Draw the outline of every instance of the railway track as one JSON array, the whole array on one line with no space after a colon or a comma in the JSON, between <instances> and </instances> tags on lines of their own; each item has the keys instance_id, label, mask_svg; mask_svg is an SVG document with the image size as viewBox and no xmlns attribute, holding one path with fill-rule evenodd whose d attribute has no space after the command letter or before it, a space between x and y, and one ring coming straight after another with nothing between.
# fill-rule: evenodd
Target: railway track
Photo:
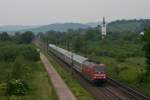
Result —
<instances>
[{"instance_id":1,"label":"railway track","mask_svg":"<svg viewBox=\"0 0 150 100\"><path fill-rule=\"evenodd\" d=\"M121 98L112 92L109 88L105 87L103 87L102 90L103 90L103 94L109 98L111 100L123 100Z\"/></svg>"},{"instance_id":2,"label":"railway track","mask_svg":"<svg viewBox=\"0 0 150 100\"><path fill-rule=\"evenodd\" d=\"M109 77L108 78L108 82L113 85L113 86L118 88L124 92L125 93L129 94L133 99L138 100L150 100L150 97L148 97L144 95L139 92L134 90L129 87L128 87L113 79Z\"/></svg>"},{"instance_id":3,"label":"railway track","mask_svg":"<svg viewBox=\"0 0 150 100\"><path fill-rule=\"evenodd\" d=\"M70 65L67 64L58 58L51 54L49 55L56 61L64 68L69 71L72 71L74 78L76 78L82 86L90 92L96 99L97 100L150 100L150 98L145 96L142 94L126 86L125 86L109 77L108 78L106 85L105 85L101 87L97 87L91 84L87 81L80 75L79 74L78 72L72 69Z\"/></svg>"}]
</instances>

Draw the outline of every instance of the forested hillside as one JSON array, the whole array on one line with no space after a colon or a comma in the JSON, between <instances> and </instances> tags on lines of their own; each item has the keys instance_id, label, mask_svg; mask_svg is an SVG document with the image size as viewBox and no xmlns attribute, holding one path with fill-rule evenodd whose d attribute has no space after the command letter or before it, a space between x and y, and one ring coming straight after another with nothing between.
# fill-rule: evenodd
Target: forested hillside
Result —
<instances>
[{"instance_id":1,"label":"forested hillside","mask_svg":"<svg viewBox=\"0 0 150 100\"><path fill-rule=\"evenodd\" d=\"M143 29L146 28L148 26L150 26L150 19L144 19L138 20L134 19L136 20L120 20L114 21L108 24L108 31L111 32L121 33L126 32L124 33L131 32L135 32L139 33L145 30Z\"/></svg>"}]
</instances>

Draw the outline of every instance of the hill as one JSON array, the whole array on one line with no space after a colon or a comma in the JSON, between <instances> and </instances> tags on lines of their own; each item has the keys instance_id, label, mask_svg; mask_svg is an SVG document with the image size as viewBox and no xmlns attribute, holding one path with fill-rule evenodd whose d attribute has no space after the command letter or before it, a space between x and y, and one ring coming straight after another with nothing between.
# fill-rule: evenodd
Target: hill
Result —
<instances>
[{"instance_id":1,"label":"hill","mask_svg":"<svg viewBox=\"0 0 150 100\"><path fill-rule=\"evenodd\" d=\"M33 28L39 27L37 26L29 26L15 25L8 25L6 26L0 26L0 32L5 32L3 31L10 32L14 32L23 30Z\"/></svg>"},{"instance_id":2,"label":"hill","mask_svg":"<svg viewBox=\"0 0 150 100\"><path fill-rule=\"evenodd\" d=\"M54 31L64 32L68 30L69 29L77 30L80 29L86 29L90 27L95 27L99 24L101 23L95 22L90 22L92 23L87 23L83 24L79 23L58 23L46 25L44 25L38 26L40 25L34 26L26 26L16 25L12 26L14 25L4 26L0 26L0 32L4 32L4 31L9 33L13 33L18 31L23 32L27 31L31 31L35 33L41 32L45 32L53 30ZM142 19L138 20L134 19L132 20L119 20L108 23L107 28L108 28L108 32L119 33L134 32L139 33L144 30L144 27L150 26L150 19Z\"/></svg>"},{"instance_id":3,"label":"hill","mask_svg":"<svg viewBox=\"0 0 150 100\"><path fill-rule=\"evenodd\" d=\"M27 31L27 30L31 31L35 33L42 32L46 32L51 30L56 31L63 32L68 30L69 29L77 30L78 29L85 29L91 26L83 24L77 23L62 23L64 24L59 23L57 24L53 24L41 26L37 28L35 28L23 30L21 31Z\"/></svg>"},{"instance_id":4,"label":"hill","mask_svg":"<svg viewBox=\"0 0 150 100\"><path fill-rule=\"evenodd\" d=\"M135 20L119 20L109 23L108 24L108 31L119 33L126 32L134 32L138 33L144 30L145 27L150 27L150 19L142 19L138 20L134 19Z\"/></svg>"},{"instance_id":5,"label":"hill","mask_svg":"<svg viewBox=\"0 0 150 100\"><path fill-rule=\"evenodd\" d=\"M68 30L69 29L77 30L80 29L85 29L89 27L90 27L92 26L87 24L73 23L55 23L57 24L53 24L38 26L40 25L34 26L29 26L15 25L1 26L0 27L0 32L5 32L12 33L20 31L19 32L31 31L35 33L42 32L46 32L51 30L56 31L63 32Z\"/></svg>"}]
</instances>

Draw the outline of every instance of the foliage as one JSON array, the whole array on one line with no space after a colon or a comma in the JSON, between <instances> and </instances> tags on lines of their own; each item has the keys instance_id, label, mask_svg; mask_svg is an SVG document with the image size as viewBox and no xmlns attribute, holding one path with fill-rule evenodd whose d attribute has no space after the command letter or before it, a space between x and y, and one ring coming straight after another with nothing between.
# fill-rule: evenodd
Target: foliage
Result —
<instances>
[{"instance_id":1,"label":"foliage","mask_svg":"<svg viewBox=\"0 0 150 100\"><path fill-rule=\"evenodd\" d=\"M21 47L20 49L22 50L20 51L21 53L25 58L26 59L33 61L37 61L40 60L40 56L36 49L29 45L30 46Z\"/></svg>"},{"instance_id":2,"label":"foliage","mask_svg":"<svg viewBox=\"0 0 150 100\"><path fill-rule=\"evenodd\" d=\"M48 32L44 35L45 34L40 35L42 40L53 44L59 45L59 46L72 51L73 49L73 52L76 52L80 54L89 55L92 53L94 54L93 56L99 55L100 56L107 56L116 57L116 59L121 56L123 55L123 59L127 57L140 56L144 56L144 54L142 50L143 45L140 40L141 36L136 33L132 32L128 33L129 34L113 33L114 32L108 33L106 40L102 40L100 39L100 35L97 26L97 28L90 29L90 28L87 30L78 31L64 32L56 32L52 31Z\"/></svg>"},{"instance_id":3,"label":"foliage","mask_svg":"<svg viewBox=\"0 0 150 100\"><path fill-rule=\"evenodd\" d=\"M144 31L144 28L148 26L150 26L150 19L141 19L139 20L135 19L133 20L119 20L112 22L108 24L108 30L119 33L126 32L126 33L129 32L134 32L141 33L139 32Z\"/></svg>"},{"instance_id":4,"label":"foliage","mask_svg":"<svg viewBox=\"0 0 150 100\"><path fill-rule=\"evenodd\" d=\"M48 76L44 69L44 68L40 61L40 56L36 49L33 45L30 44L33 38L33 36L31 32L24 32L23 34L19 33L17 33L13 36L11 36L6 33L0 33L0 99L7 100L54 100L58 100L56 93L51 83L48 79Z\"/></svg>"},{"instance_id":5,"label":"foliage","mask_svg":"<svg viewBox=\"0 0 150 100\"><path fill-rule=\"evenodd\" d=\"M0 83L0 96L5 95L7 90L7 84L3 82L4 83Z\"/></svg>"},{"instance_id":6,"label":"foliage","mask_svg":"<svg viewBox=\"0 0 150 100\"><path fill-rule=\"evenodd\" d=\"M7 32L2 32L4 33L0 33L0 41L6 41L10 40L10 37Z\"/></svg>"},{"instance_id":7,"label":"foliage","mask_svg":"<svg viewBox=\"0 0 150 100\"><path fill-rule=\"evenodd\" d=\"M19 79L15 80L14 79L10 80L7 87L8 87L7 92L7 94L12 95L25 95L27 93L28 87L28 86L23 80Z\"/></svg>"},{"instance_id":8,"label":"foliage","mask_svg":"<svg viewBox=\"0 0 150 100\"><path fill-rule=\"evenodd\" d=\"M27 44L31 43L34 37L34 33L30 31L27 31L23 33L18 32L17 31L13 37L12 35L12 41L16 42L14 43L23 44L21 43Z\"/></svg>"},{"instance_id":9,"label":"foliage","mask_svg":"<svg viewBox=\"0 0 150 100\"><path fill-rule=\"evenodd\" d=\"M125 62L126 56L122 54L120 55L119 55L115 58L120 62Z\"/></svg>"},{"instance_id":10,"label":"foliage","mask_svg":"<svg viewBox=\"0 0 150 100\"><path fill-rule=\"evenodd\" d=\"M33 71L36 61L39 61L40 59L39 54L36 50L32 45L22 44L18 44L18 45L14 43L9 40L11 42L4 42L4 41L0 43L0 74L1 72L0 78L0 82L7 84L6 88L7 86L6 94L11 95L23 95L27 93L27 87L29 87L29 83L30 77L28 77Z\"/></svg>"},{"instance_id":11,"label":"foliage","mask_svg":"<svg viewBox=\"0 0 150 100\"><path fill-rule=\"evenodd\" d=\"M28 31L26 32L21 35L22 41L24 43L31 43L32 39L34 38L34 34L32 32Z\"/></svg>"},{"instance_id":12,"label":"foliage","mask_svg":"<svg viewBox=\"0 0 150 100\"><path fill-rule=\"evenodd\" d=\"M147 74L150 74L150 28L146 28L148 29L145 29L143 40L145 41L144 47L145 53L146 58L147 58L146 62L147 64L147 68L146 66L147 70Z\"/></svg>"},{"instance_id":13,"label":"foliage","mask_svg":"<svg viewBox=\"0 0 150 100\"><path fill-rule=\"evenodd\" d=\"M4 47L0 47L0 61L12 61L16 58L17 52L16 51L16 47L14 46L2 46Z\"/></svg>"},{"instance_id":14,"label":"foliage","mask_svg":"<svg viewBox=\"0 0 150 100\"><path fill-rule=\"evenodd\" d=\"M0 61L8 61L6 62L10 61L14 61L15 60L17 56L22 55L26 58L25 59L33 61L38 61L40 58L39 54L33 46L29 45L17 45L13 43L8 43L10 44L3 42L5 43L0 43L0 47L1 45L0 50Z\"/></svg>"}]
</instances>

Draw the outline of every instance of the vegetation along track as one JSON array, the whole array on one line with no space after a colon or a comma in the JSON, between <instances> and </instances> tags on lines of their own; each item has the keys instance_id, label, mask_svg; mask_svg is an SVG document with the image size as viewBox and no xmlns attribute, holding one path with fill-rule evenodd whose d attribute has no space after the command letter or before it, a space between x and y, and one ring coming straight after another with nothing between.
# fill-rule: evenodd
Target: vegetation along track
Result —
<instances>
[{"instance_id":1,"label":"vegetation along track","mask_svg":"<svg viewBox=\"0 0 150 100\"><path fill-rule=\"evenodd\" d=\"M49 54L52 58L64 68L69 71L71 71L75 79L77 79L81 85L93 95L96 99L97 100L150 100L149 98L134 90L130 88L125 86L109 77L108 78L107 82L104 86L100 86L102 87L95 86L91 84L82 77L79 73L72 69L70 65L67 64L55 56L56 55Z\"/></svg>"}]
</instances>

